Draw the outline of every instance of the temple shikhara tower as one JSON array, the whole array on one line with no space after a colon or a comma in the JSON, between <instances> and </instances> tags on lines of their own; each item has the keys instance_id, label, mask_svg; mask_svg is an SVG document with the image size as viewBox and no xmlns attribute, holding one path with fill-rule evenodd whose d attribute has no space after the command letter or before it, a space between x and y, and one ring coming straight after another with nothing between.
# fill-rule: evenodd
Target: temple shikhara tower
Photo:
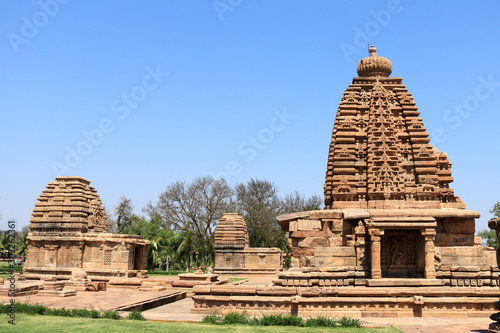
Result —
<instances>
[{"instance_id":1,"label":"temple shikhara tower","mask_svg":"<svg viewBox=\"0 0 500 333\"><path fill-rule=\"evenodd\" d=\"M32 214L29 227L28 242L28 254L23 276L29 279L71 279L73 270L78 269L85 271L92 280L107 280L111 277L147 276L145 269L149 241L140 236L114 234L106 232L108 227L106 214L96 190L90 185L90 181L83 178L70 176L71 177L57 177L54 182L49 183L38 199Z\"/></svg>"},{"instance_id":2,"label":"temple shikhara tower","mask_svg":"<svg viewBox=\"0 0 500 333\"><path fill-rule=\"evenodd\" d=\"M346 208L376 209L427 208L431 209L450 208L465 209L464 205L449 186L453 180L447 154L441 153L430 144L430 139L411 94L402 83L402 77L389 77L392 71L391 61L377 55L375 47L370 47L370 57L361 60L358 66L358 76L344 93L337 112L330 147L325 185L324 184L325 209Z\"/></svg>"}]
</instances>

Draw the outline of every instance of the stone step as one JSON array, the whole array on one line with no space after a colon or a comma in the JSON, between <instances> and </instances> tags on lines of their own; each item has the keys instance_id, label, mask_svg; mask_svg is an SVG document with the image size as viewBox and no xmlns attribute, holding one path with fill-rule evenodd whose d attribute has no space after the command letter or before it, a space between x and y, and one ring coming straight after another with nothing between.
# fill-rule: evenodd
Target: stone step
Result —
<instances>
[{"instance_id":1,"label":"stone step","mask_svg":"<svg viewBox=\"0 0 500 333\"><path fill-rule=\"evenodd\" d=\"M131 310L139 311L143 311L183 299L186 297L186 292L182 291L175 291L164 295L157 297L138 302L129 304L111 309L111 310L116 311L133 311Z\"/></svg>"}]
</instances>

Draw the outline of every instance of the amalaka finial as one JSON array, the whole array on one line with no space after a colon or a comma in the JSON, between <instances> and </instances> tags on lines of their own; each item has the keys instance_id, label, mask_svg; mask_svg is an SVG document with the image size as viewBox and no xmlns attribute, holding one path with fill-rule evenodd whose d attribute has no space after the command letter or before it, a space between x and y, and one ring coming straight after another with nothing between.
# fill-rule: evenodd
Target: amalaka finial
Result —
<instances>
[{"instance_id":1,"label":"amalaka finial","mask_svg":"<svg viewBox=\"0 0 500 333\"><path fill-rule=\"evenodd\" d=\"M383 57L378 56L376 52L377 50L373 45L369 48L370 56L363 59L358 63L357 70L359 77L388 77L392 72L392 63L387 59Z\"/></svg>"}]
</instances>

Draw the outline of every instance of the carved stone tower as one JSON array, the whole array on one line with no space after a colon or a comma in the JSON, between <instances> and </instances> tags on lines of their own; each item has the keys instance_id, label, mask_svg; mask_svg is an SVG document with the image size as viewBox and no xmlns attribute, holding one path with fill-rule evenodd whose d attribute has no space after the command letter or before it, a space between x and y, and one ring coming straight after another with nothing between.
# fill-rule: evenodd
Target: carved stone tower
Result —
<instances>
[{"instance_id":1,"label":"carved stone tower","mask_svg":"<svg viewBox=\"0 0 500 333\"><path fill-rule=\"evenodd\" d=\"M430 139L411 94L402 83L402 77L389 77L392 71L392 64L388 59L378 56L375 47L371 46L369 57L362 59L358 65L358 76L344 93L337 112L331 142L324 190L325 200L325 209L342 208L466 208L448 185L453 181L447 154L440 152L429 143Z\"/></svg>"},{"instance_id":2,"label":"carved stone tower","mask_svg":"<svg viewBox=\"0 0 500 333\"><path fill-rule=\"evenodd\" d=\"M90 181L80 177L69 176L67 177L56 177L55 181L49 183L38 199L32 214L29 227L27 261L24 269L25 277L33 279L69 279L74 269L78 268L85 271L92 280L107 280L112 277L146 276L145 266L149 241L140 236L112 234L107 232L107 217L97 191L90 185Z\"/></svg>"}]
</instances>

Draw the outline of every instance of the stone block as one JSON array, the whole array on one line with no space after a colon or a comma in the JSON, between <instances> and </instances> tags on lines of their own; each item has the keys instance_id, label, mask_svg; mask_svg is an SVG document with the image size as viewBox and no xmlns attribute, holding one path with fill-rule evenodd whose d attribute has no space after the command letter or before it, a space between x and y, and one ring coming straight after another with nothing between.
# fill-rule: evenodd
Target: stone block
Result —
<instances>
[{"instance_id":1,"label":"stone block","mask_svg":"<svg viewBox=\"0 0 500 333\"><path fill-rule=\"evenodd\" d=\"M329 246L332 247L341 247L343 243L343 241L342 237L338 236L333 236L329 238Z\"/></svg>"},{"instance_id":2,"label":"stone block","mask_svg":"<svg viewBox=\"0 0 500 333\"><path fill-rule=\"evenodd\" d=\"M211 285L197 285L192 288L193 293L203 295L211 294Z\"/></svg>"},{"instance_id":3,"label":"stone block","mask_svg":"<svg viewBox=\"0 0 500 333\"><path fill-rule=\"evenodd\" d=\"M289 252L291 256L297 258L305 256L310 256L314 255L314 251L316 251L312 248L304 248L292 247ZM292 266L298 268L298 264L297 266ZM297 265L298 263L298 258L297 260Z\"/></svg>"},{"instance_id":4,"label":"stone block","mask_svg":"<svg viewBox=\"0 0 500 333\"><path fill-rule=\"evenodd\" d=\"M297 288L289 287L262 287L260 286L256 288L256 294L260 296L293 296L297 295ZM300 285L300 280L294 280L298 282L297 283L295 283Z\"/></svg>"},{"instance_id":5,"label":"stone block","mask_svg":"<svg viewBox=\"0 0 500 333\"><path fill-rule=\"evenodd\" d=\"M342 209L343 217L344 219L348 220L352 220L367 219L371 216L369 211L365 209Z\"/></svg>"},{"instance_id":6,"label":"stone block","mask_svg":"<svg viewBox=\"0 0 500 333\"><path fill-rule=\"evenodd\" d=\"M292 233L292 237L295 238L318 237L321 237L326 238L329 236L328 232L324 231L296 231Z\"/></svg>"},{"instance_id":7,"label":"stone block","mask_svg":"<svg viewBox=\"0 0 500 333\"><path fill-rule=\"evenodd\" d=\"M318 257L351 257L349 256L355 257L355 251L354 247L336 247L334 248L331 247L327 248L318 248L314 249L314 255Z\"/></svg>"},{"instance_id":8,"label":"stone block","mask_svg":"<svg viewBox=\"0 0 500 333\"><path fill-rule=\"evenodd\" d=\"M338 209L332 209L330 210L319 210L311 211L310 210L309 215L311 219L327 219L338 218L342 218L342 210Z\"/></svg>"},{"instance_id":9,"label":"stone block","mask_svg":"<svg viewBox=\"0 0 500 333\"><path fill-rule=\"evenodd\" d=\"M317 220L298 220L297 223L297 230L300 231L317 230L317 231L321 230L321 221Z\"/></svg>"},{"instance_id":10,"label":"stone block","mask_svg":"<svg viewBox=\"0 0 500 333\"><path fill-rule=\"evenodd\" d=\"M298 241L298 247L307 248L325 247L329 246L328 239L323 237L308 237Z\"/></svg>"},{"instance_id":11,"label":"stone block","mask_svg":"<svg viewBox=\"0 0 500 333\"><path fill-rule=\"evenodd\" d=\"M310 212L306 211L304 212L299 212L282 215L278 216L277 219L278 222L282 222L289 221L297 219L309 218Z\"/></svg>"},{"instance_id":12,"label":"stone block","mask_svg":"<svg viewBox=\"0 0 500 333\"><path fill-rule=\"evenodd\" d=\"M448 218L443 221L444 225L445 231L448 234L474 234L475 232L475 223L474 219L454 219Z\"/></svg>"},{"instance_id":13,"label":"stone block","mask_svg":"<svg viewBox=\"0 0 500 333\"><path fill-rule=\"evenodd\" d=\"M310 288L300 288L298 291L298 295L304 297L319 297L321 294L321 289L318 287L312 287Z\"/></svg>"}]
</instances>

